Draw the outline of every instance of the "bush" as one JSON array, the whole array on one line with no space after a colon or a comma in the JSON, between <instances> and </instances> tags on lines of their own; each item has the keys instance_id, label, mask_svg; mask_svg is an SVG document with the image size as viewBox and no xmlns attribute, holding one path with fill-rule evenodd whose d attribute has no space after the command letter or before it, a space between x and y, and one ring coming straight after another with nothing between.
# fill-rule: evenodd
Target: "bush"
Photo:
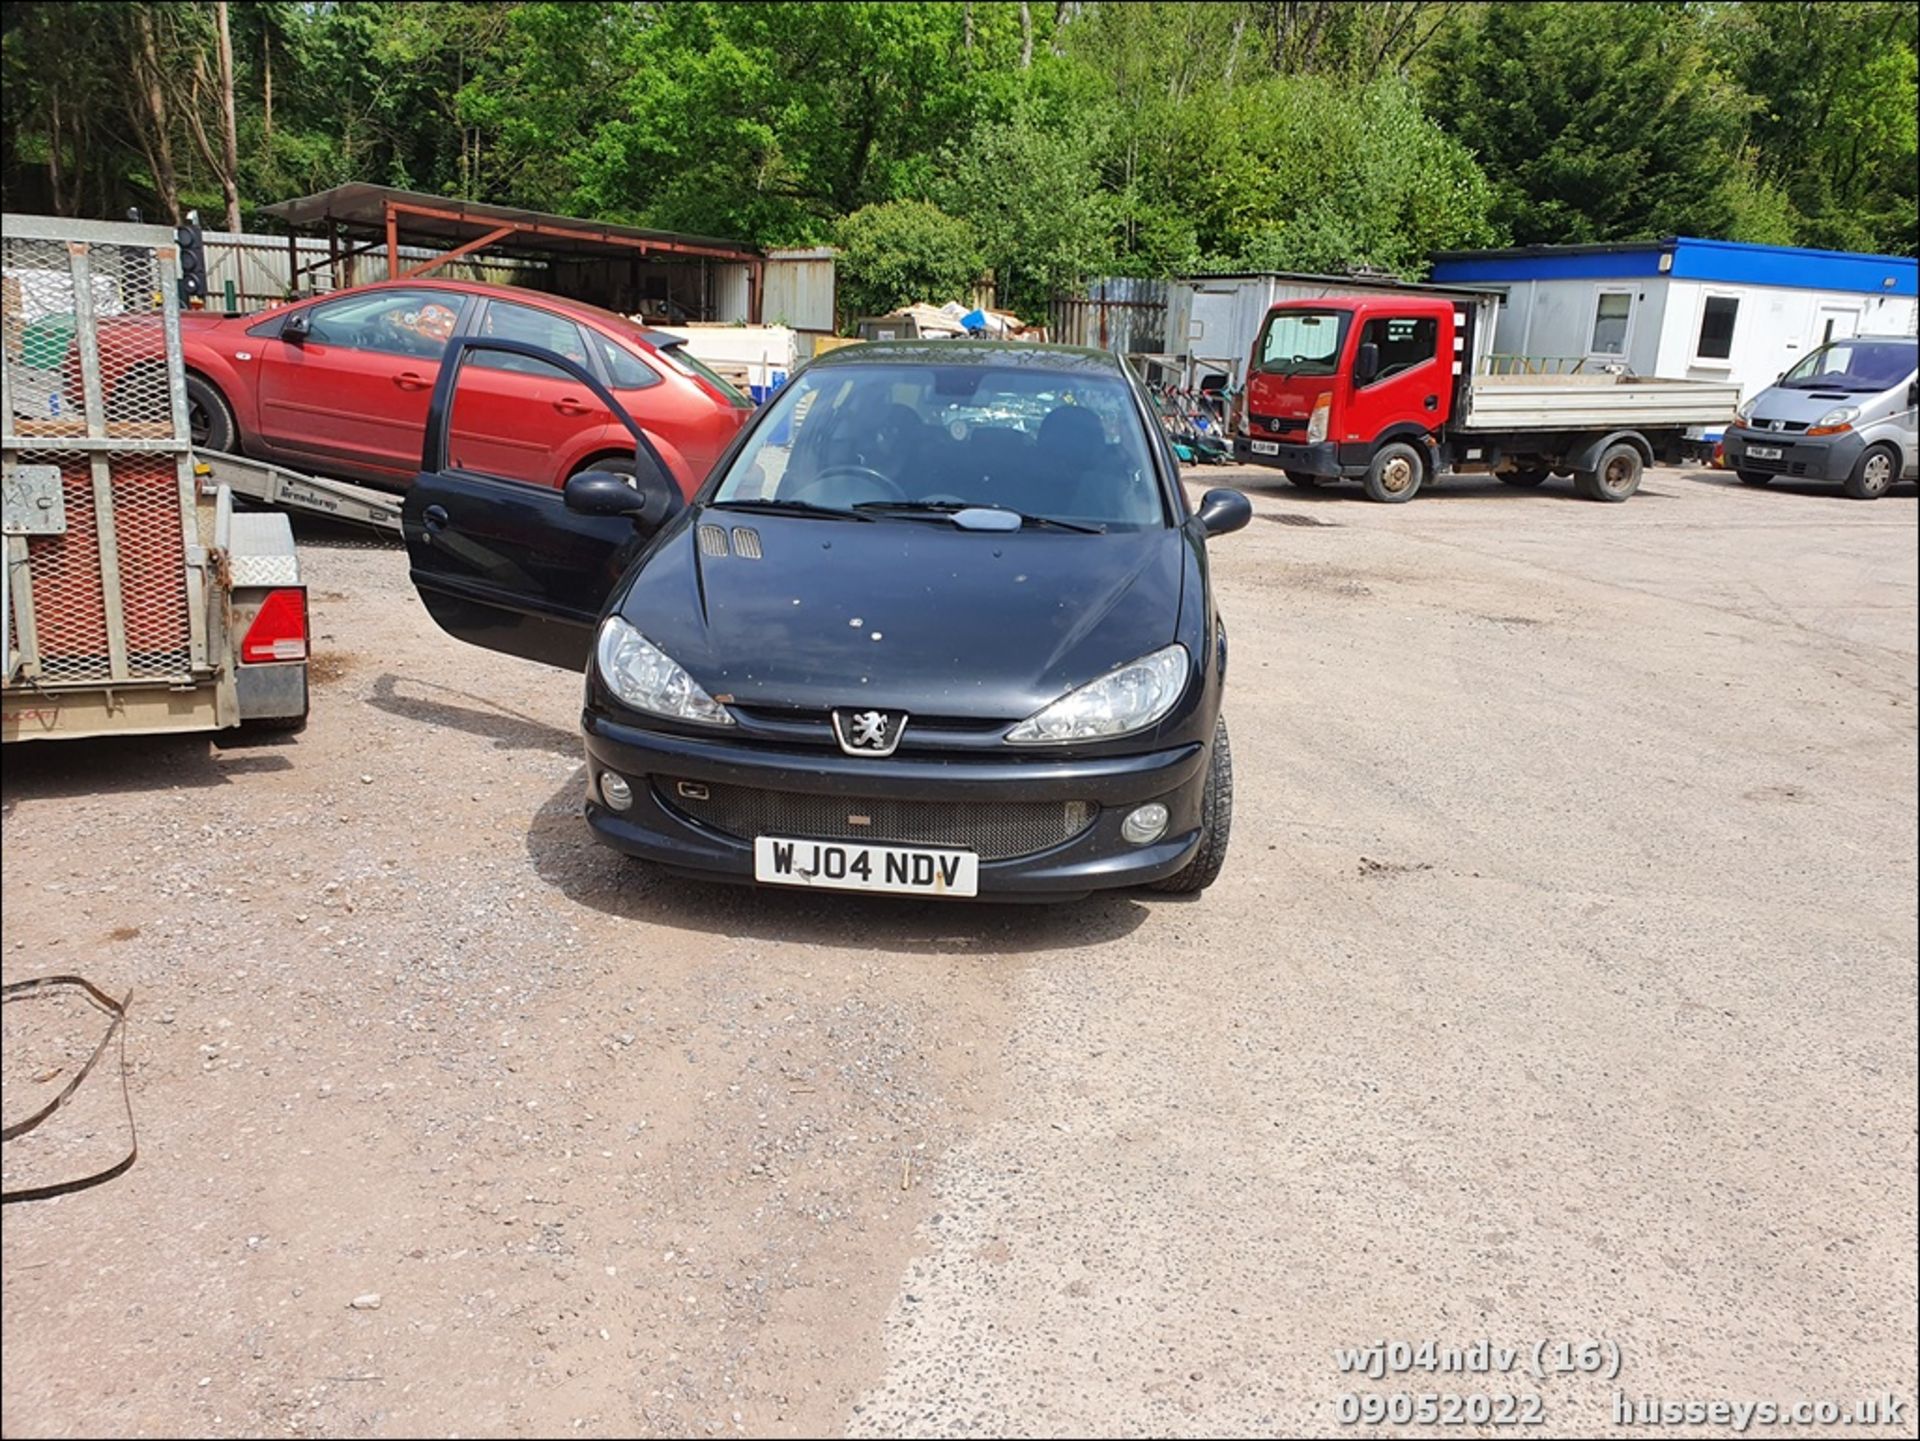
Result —
<instances>
[{"instance_id":1,"label":"bush","mask_svg":"<svg viewBox=\"0 0 1920 1441\"><path fill-rule=\"evenodd\" d=\"M984 263L971 225L924 201L902 200L867 205L846 216L835 228L834 239L841 252L837 264L840 309L846 319L885 312L907 303L926 301L936 304L965 296L979 281Z\"/></svg>"}]
</instances>

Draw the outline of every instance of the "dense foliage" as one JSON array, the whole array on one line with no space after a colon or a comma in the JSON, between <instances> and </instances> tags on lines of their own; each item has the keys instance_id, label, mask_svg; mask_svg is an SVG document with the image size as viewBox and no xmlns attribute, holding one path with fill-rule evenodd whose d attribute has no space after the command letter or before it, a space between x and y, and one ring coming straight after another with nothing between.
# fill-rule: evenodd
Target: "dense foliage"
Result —
<instances>
[{"instance_id":1,"label":"dense foliage","mask_svg":"<svg viewBox=\"0 0 1920 1441\"><path fill-rule=\"evenodd\" d=\"M1677 233L1913 253L1916 242L1916 7L1909 3L1444 3L1440 0L1240 0L1220 5L1064 0L1048 3L416 3L412 0L159 4L65 1L4 6L6 207L114 217L135 204L158 216L196 205L209 218L354 179L776 244L834 241L847 247L842 276L850 295L950 294L962 269L990 275L1002 303L1037 312L1053 290L1098 272L1162 273L1201 266L1421 272L1432 249L1493 243L1609 240ZM222 139L229 76L235 117L231 164Z\"/></svg>"}]
</instances>

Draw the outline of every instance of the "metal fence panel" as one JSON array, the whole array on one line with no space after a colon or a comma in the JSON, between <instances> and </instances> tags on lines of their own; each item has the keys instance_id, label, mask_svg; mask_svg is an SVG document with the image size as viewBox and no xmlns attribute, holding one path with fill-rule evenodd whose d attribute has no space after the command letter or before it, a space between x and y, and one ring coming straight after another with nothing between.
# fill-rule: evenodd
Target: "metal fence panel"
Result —
<instances>
[{"instance_id":1,"label":"metal fence panel","mask_svg":"<svg viewBox=\"0 0 1920 1441\"><path fill-rule=\"evenodd\" d=\"M1083 295L1055 297L1051 305L1049 338L1060 343L1082 345L1129 354L1165 352L1168 291L1166 281L1114 276L1089 282Z\"/></svg>"},{"instance_id":2,"label":"metal fence panel","mask_svg":"<svg viewBox=\"0 0 1920 1441\"><path fill-rule=\"evenodd\" d=\"M4 371L4 455L9 503L7 529L9 671L17 651L22 678L43 685L180 680L205 664L203 631L192 612L198 577L188 548L197 549L184 382L178 366L177 255L172 232L158 227L102 225L8 216L0 243L0 371ZM65 523L39 529L24 520L13 502L42 483L57 486Z\"/></svg>"}]
</instances>

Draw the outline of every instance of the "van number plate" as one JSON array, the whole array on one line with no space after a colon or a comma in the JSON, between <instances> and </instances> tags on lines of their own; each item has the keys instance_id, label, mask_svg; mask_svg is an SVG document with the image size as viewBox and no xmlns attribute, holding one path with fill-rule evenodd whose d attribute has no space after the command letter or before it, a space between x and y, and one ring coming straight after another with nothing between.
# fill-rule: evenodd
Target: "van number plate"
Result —
<instances>
[{"instance_id":1,"label":"van number plate","mask_svg":"<svg viewBox=\"0 0 1920 1441\"><path fill-rule=\"evenodd\" d=\"M969 851L844 843L762 836L755 839L755 879L763 883L904 894L971 897L978 893L978 855Z\"/></svg>"},{"instance_id":2,"label":"van number plate","mask_svg":"<svg viewBox=\"0 0 1920 1441\"><path fill-rule=\"evenodd\" d=\"M1782 460L1783 453L1781 449L1776 447L1748 446L1748 455L1755 459L1768 460Z\"/></svg>"}]
</instances>

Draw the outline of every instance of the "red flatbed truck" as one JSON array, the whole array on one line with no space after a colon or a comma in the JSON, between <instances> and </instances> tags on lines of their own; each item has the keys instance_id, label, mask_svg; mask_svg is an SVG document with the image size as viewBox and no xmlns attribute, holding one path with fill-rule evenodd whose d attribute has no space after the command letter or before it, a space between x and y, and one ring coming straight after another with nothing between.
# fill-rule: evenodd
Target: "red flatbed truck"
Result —
<instances>
[{"instance_id":1,"label":"red flatbed truck","mask_svg":"<svg viewBox=\"0 0 1920 1441\"><path fill-rule=\"evenodd\" d=\"M1283 301L1272 306L1255 340L1235 426L1235 459L1280 468L1294 484L1310 488L1347 479L1360 480L1369 498L1390 503L1407 501L1444 473L1486 473L1515 486L1538 486L1554 475L1571 475L1577 493L1594 500L1621 502L1635 493L1644 465L1679 461L1689 429L1721 425L1739 402L1739 386L1600 373L1478 375L1475 327L1469 310L1444 297L1388 294Z\"/></svg>"}]
</instances>

